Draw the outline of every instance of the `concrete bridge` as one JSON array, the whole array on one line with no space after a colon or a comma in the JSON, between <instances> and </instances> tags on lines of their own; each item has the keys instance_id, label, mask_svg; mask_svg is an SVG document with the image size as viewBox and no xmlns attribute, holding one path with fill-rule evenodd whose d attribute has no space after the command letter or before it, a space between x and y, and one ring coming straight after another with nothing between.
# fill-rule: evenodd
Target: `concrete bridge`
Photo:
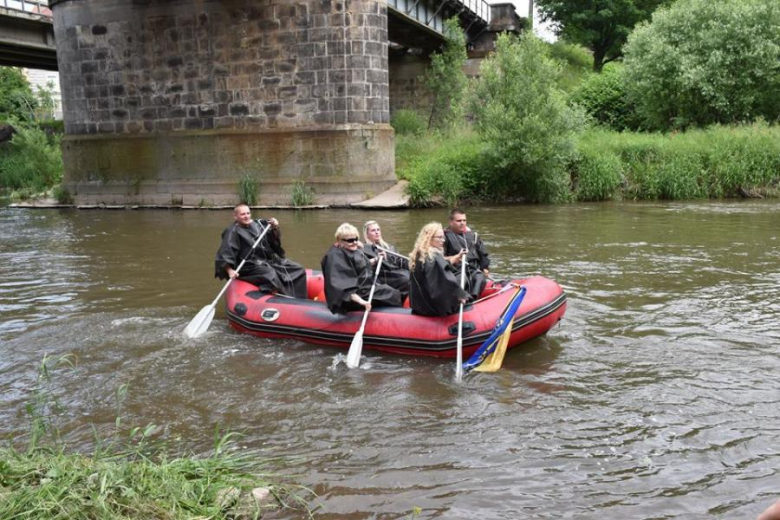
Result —
<instances>
[{"instance_id":1,"label":"concrete bridge","mask_svg":"<svg viewBox=\"0 0 780 520\"><path fill-rule=\"evenodd\" d=\"M161 205L224 205L238 201L237 182L248 175L257 181L260 204L290 204L292 184L302 181L315 190L317 203L344 203L361 201L394 184L394 136L389 121L392 105L422 98L416 76L409 78L408 70L418 71L427 61L427 53L441 45L443 20L458 15L475 51L489 44L493 14L498 8L501 30L520 23L513 10L507 19L507 4L491 7L481 0L366 0L51 0L63 99L66 134L62 144L66 170L65 185L78 203Z\"/></svg>"},{"instance_id":2,"label":"concrete bridge","mask_svg":"<svg viewBox=\"0 0 780 520\"><path fill-rule=\"evenodd\" d=\"M52 14L49 8L47 0L0 0L0 65L57 71L56 49L52 22Z\"/></svg>"}]
</instances>

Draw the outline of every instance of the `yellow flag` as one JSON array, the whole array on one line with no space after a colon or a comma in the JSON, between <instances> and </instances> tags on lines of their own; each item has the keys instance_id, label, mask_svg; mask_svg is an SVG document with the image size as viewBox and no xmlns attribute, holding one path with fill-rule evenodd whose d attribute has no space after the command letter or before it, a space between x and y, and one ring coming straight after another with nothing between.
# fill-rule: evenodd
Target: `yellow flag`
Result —
<instances>
[{"instance_id":1,"label":"yellow flag","mask_svg":"<svg viewBox=\"0 0 780 520\"><path fill-rule=\"evenodd\" d=\"M474 368L475 371L484 372L495 372L501 368L508 344L512 331L514 316L513 316L505 330L498 340L498 344L493 352L478 366Z\"/></svg>"}]
</instances>

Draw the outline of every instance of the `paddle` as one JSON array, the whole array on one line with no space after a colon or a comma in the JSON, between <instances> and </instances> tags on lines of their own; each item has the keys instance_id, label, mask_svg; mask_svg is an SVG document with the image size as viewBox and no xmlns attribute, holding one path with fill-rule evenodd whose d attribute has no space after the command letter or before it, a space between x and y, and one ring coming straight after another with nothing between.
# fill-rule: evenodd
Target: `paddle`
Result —
<instances>
[{"instance_id":1,"label":"paddle","mask_svg":"<svg viewBox=\"0 0 780 520\"><path fill-rule=\"evenodd\" d=\"M463 354L463 318L464 304L460 302L459 313L457 345L457 354L456 361L457 365L456 370L456 378L458 381L462 380L463 374L462 360ZM460 286L462 290L465 285L466 261L465 255L461 259L461 275Z\"/></svg>"},{"instance_id":2,"label":"paddle","mask_svg":"<svg viewBox=\"0 0 780 520\"><path fill-rule=\"evenodd\" d=\"M366 309L359 329L352 341L346 359L346 363L349 368L358 368L362 351L364 329L370 309ZM383 259L383 257L379 256L373 284L370 291L368 302L370 306L372 300Z\"/></svg>"},{"instance_id":3,"label":"paddle","mask_svg":"<svg viewBox=\"0 0 780 520\"><path fill-rule=\"evenodd\" d=\"M209 327L215 313L215 307L220 298L227 289L229 285L233 282L234 278L230 278L211 304L204 307L191 321L184 330L184 334L190 338L195 338L201 336ZM241 262L235 271L238 273L246 261L252 254L257 246L271 228L270 223L262 232L252 246L251 250ZM257 224L262 228L262 224Z\"/></svg>"},{"instance_id":4,"label":"paddle","mask_svg":"<svg viewBox=\"0 0 780 520\"><path fill-rule=\"evenodd\" d=\"M379 246L376 246L377 249L388 254L390 254L401 258L407 261L409 261L409 257L390 250L388 249L383 248Z\"/></svg>"}]
</instances>

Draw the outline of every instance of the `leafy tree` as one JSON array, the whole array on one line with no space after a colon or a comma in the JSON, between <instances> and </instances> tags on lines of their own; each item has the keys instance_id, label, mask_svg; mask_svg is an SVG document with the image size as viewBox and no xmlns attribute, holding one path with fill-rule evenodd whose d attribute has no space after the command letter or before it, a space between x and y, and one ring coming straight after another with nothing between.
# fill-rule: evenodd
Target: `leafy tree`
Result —
<instances>
[{"instance_id":1,"label":"leafy tree","mask_svg":"<svg viewBox=\"0 0 780 520\"><path fill-rule=\"evenodd\" d=\"M778 97L780 90L780 5L774 0L679 0L675 4L654 14L652 23L640 25L630 37L626 47L625 76L629 97L637 104L637 110L647 126L660 129L682 128L720 123L748 122L760 118L775 122L780 116Z\"/></svg>"},{"instance_id":2,"label":"leafy tree","mask_svg":"<svg viewBox=\"0 0 780 520\"><path fill-rule=\"evenodd\" d=\"M506 34L499 35L495 52L486 58L481 65L480 76L474 86L471 107L478 133L487 145L487 153L496 170L487 188L502 195L520 194L532 201L546 202L565 199L569 191L569 179L566 169L567 162L573 157L575 133L582 127L584 116L578 108L567 106L564 93L557 87L560 64L547 55L547 45L530 33L525 33L519 38Z\"/></svg>"},{"instance_id":3,"label":"leafy tree","mask_svg":"<svg viewBox=\"0 0 780 520\"><path fill-rule=\"evenodd\" d=\"M444 32L446 40L442 53L432 53L431 58L431 63L424 77L424 82L434 96L428 127L432 128L449 129L463 117L463 103L467 85L467 79L463 69L467 59L466 44L466 37L460 26L457 18L451 18L445 22Z\"/></svg>"},{"instance_id":4,"label":"leafy tree","mask_svg":"<svg viewBox=\"0 0 780 520\"><path fill-rule=\"evenodd\" d=\"M651 15L660 5L669 3L673 0L536 0L542 19L557 24L556 33L566 40L583 45L593 52L593 69L599 73L605 64L621 57L623 45L634 26L641 21L649 19Z\"/></svg>"},{"instance_id":5,"label":"leafy tree","mask_svg":"<svg viewBox=\"0 0 780 520\"><path fill-rule=\"evenodd\" d=\"M37 104L32 90L28 82L21 69L13 67L0 67L0 122L11 119L16 119L27 120L32 117L32 113Z\"/></svg>"}]
</instances>

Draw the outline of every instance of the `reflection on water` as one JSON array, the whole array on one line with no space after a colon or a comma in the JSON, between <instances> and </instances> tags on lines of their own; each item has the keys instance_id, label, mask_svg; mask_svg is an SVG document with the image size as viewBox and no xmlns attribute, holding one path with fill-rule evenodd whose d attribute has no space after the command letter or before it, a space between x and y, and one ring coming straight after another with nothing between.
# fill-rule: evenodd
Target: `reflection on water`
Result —
<instances>
[{"instance_id":1,"label":"reflection on water","mask_svg":"<svg viewBox=\"0 0 780 520\"><path fill-rule=\"evenodd\" d=\"M367 353L359 371L344 368L343 352L291 342L263 340L230 331L221 308L205 337L186 341L180 332L200 308L210 303L223 285L213 278L213 258L221 230L231 221L230 211L41 211L0 209L0 430L5 435L26 431L23 408L43 354L74 353L78 365L55 376L66 409L65 431L75 443L90 443L89 424L110 425L119 412L128 424L164 423L170 433L182 435L194 450L208 450L216 423L245 433L245 443L286 459L285 470L318 492L319 518L409 518L415 507L422 508L421 518L753 518L780 492L776 475L778 465L780 337L780 204L764 201L669 204L596 204L471 208L468 219L489 246L495 272L512 277L540 274L557 280L570 294L565 320L547 335L512 351L497 374L473 374L457 385L452 362ZM419 228L429 221L447 219L444 210L383 212L329 211L276 211L289 257L316 268L339 223L379 219L386 239L407 253ZM126 382L131 390L122 410L118 412L113 391Z\"/></svg>"}]
</instances>

